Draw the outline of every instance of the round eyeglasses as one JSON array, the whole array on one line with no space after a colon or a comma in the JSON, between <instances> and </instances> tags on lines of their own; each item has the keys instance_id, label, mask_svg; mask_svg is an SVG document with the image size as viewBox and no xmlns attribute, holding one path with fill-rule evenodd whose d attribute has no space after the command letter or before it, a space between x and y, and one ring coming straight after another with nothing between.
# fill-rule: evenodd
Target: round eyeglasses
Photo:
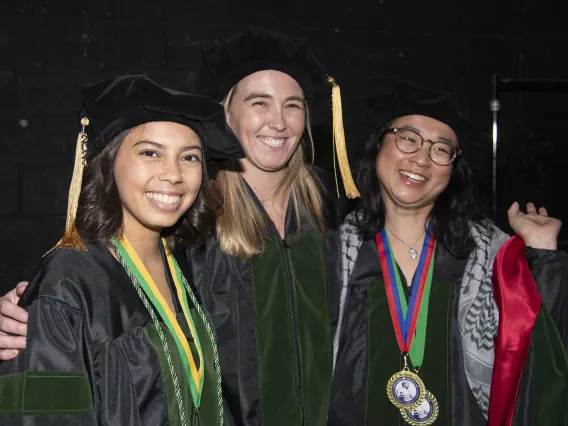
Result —
<instances>
[{"instance_id":1,"label":"round eyeglasses","mask_svg":"<svg viewBox=\"0 0 568 426\"><path fill-rule=\"evenodd\" d=\"M420 134L412 130L400 128L390 128L385 131L385 133L394 133L396 146L402 153L413 153L418 151L422 146L426 142L430 144L429 151L429 157L436 165L446 166L454 162L456 158L462 154L462 151L447 142L437 141L433 141L428 139L424 139Z\"/></svg>"}]
</instances>

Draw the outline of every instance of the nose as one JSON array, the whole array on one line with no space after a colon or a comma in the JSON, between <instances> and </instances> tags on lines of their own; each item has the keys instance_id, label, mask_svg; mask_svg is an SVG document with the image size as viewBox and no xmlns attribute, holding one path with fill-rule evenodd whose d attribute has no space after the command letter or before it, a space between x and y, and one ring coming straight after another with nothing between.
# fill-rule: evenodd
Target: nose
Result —
<instances>
[{"instance_id":1,"label":"nose","mask_svg":"<svg viewBox=\"0 0 568 426\"><path fill-rule=\"evenodd\" d=\"M175 159L168 159L162 163L163 165L157 178L161 181L168 182L171 184L175 184L182 181L182 174L180 168L179 162Z\"/></svg>"},{"instance_id":2,"label":"nose","mask_svg":"<svg viewBox=\"0 0 568 426\"><path fill-rule=\"evenodd\" d=\"M270 128L276 131L281 132L286 129L286 123L282 108L274 108L271 115L270 116L269 123L268 123Z\"/></svg>"},{"instance_id":3,"label":"nose","mask_svg":"<svg viewBox=\"0 0 568 426\"><path fill-rule=\"evenodd\" d=\"M411 161L413 161L420 166L429 166L431 161L430 156L430 150L431 144L426 141L417 151L412 154Z\"/></svg>"}]
</instances>

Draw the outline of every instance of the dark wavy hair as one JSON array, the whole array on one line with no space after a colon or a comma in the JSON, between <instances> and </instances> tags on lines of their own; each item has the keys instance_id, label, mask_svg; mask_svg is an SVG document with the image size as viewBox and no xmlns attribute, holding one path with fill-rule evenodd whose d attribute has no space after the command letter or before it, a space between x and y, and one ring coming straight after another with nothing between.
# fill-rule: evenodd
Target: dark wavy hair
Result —
<instances>
[{"instance_id":1,"label":"dark wavy hair","mask_svg":"<svg viewBox=\"0 0 568 426\"><path fill-rule=\"evenodd\" d=\"M121 232L123 221L123 210L114 174L114 164L119 148L127 136L133 129L129 129L116 136L103 150L90 160L85 168L76 218L76 227L83 238L90 242L108 244L111 236ZM201 189L189 210L184 214L174 226L162 229L162 236L165 237L171 250L178 250L187 246L194 246L202 244L210 233L214 231L215 219L215 210L211 207L220 204L207 174L204 160L203 160Z\"/></svg>"},{"instance_id":2,"label":"dark wavy hair","mask_svg":"<svg viewBox=\"0 0 568 426\"><path fill-rule=\"evenodd\" d=\"M438 241L442 243L446 249L456 257L463 257L468 255L476 244L470 236L470 227L472 223L477 223L489 231L489 221L478 207L475 197L476 189L473 181L471 168L463 158L459 157L451 164L452 170L448 185L438 197L430 214L429 219L432 226L432 231ZM385 135L392 123L376 128L366 143L363 158L357 166L357 183L361 193L362 209L357 220L365 238L372 238L383 229L385 222L386 209L376 171L376 159L383 144ZM464 141L459 141L462 146Z\"/></svg>"}]
</instances>

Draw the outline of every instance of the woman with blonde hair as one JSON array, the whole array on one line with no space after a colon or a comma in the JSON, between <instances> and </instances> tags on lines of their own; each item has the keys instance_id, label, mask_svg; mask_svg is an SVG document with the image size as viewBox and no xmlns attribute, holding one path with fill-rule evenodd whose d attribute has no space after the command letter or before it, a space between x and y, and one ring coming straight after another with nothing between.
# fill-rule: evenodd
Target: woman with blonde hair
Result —
<instances>
[{"instance_id":1,"label":"woman with blonde hair","mask_svg":"<svg viewBox=\"0 0 568 426\"><path fill-rule=\"evenodd\" d=\"M332 369L332 343L338 308L340 269L338 235L326 228L322 198L317 178L309 161L313 154L308 105L316 95L335 96L334 122L339 125L335 134L349 195L356 195L345 156L337 98L338 88L325 72L303 39L248 26L241 34L204 53L201 85L215 89L214 96L224 104L227 122L239 139L247 158L226 164L213 183L224 199L217 225L217 238L210 239L205 249L194 249L191 254L198 292L214 323L220 350L224 390L234 423L241 425L325 425L327 417Z\"/></svg>"}]
</instances>

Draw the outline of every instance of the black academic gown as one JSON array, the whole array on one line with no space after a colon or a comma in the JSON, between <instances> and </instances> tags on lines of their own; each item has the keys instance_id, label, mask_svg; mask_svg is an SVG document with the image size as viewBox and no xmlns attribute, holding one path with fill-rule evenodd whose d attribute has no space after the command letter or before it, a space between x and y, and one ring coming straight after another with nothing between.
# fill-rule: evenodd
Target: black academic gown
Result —
<instances>
[{"instance_id":1,"label":"black academic gown","mask_svg":"<svg viewBox=\"0 0 568 426\"><path fill-rule=\"evenodd\" d=\"M286 215L285 238L281 238L269 218L265 215L268 231L264 252L248 260L226 255L221 252L218 240L212 237L205 247L188 252L191 263L198 294L215 327L220 355L224 395L228 404L226 424L244 426L324 426L327 420L332 371L332 341L337 321L341 270L340 245L337 231L328 230L325 237L307 223L296 229L295 215L291 202ZM263 207L250 191L258 206Z\"/></svg>"},{"instance_id":2,"label":"black academic gown","mask_svg":"<svg viewBox=\"0 0 568 426\"><path fill-rule=\"evenodd\" d=\"M406 424L399 412L387 398L386 385L391 375L403 368L390 314L377 246L374 239L363 241L349 281L350 293L340 337L340 346L333 383L329 426L393 426ZM566 343L566 318L568 302L566 283L568 276L568 253L526 248L525 254L543 299L543 306L536 322L520 386L513 424L517 426L560 426L568 424L567 411L564 403L568 397L566 353L558 336L558 331ZM434 394L439 403L439 416L435 426L479 426L488 424L466 379L457 317L459 291L467 260L454 257L438 243L436 249L428 318L424 359L420 374L428 390ZM547 319L554 318L555 325Z\"/></svg>"},{"instance_id":3,"label":"black academic gown","mask_svg":"<svg viewBox=\"0 0 568 426\"><path fill-rule=\"evenodd\" d=\"M125 270L104 246L87 244L88 251L78 251L71 249L57 249L45 257L37 274L28 287L20 302L29 312L26 350L21 351L17 358L0 364L0 425L109 425L120 426L159 425L180 425L180 418L172 380L163 348L156 328ZM219 425L219 419L215 373L212 346L202 321L192 305L190 309L203 350L205 369L203 392L199 412L195 409L181 360L172 337L165 325L160 324L169 344L172 361L176 368L189 425ZM186 336L190 336L178 303L177 318ZM173 281L167 276L171 288Z\"/></svg>"}]
</instances>

